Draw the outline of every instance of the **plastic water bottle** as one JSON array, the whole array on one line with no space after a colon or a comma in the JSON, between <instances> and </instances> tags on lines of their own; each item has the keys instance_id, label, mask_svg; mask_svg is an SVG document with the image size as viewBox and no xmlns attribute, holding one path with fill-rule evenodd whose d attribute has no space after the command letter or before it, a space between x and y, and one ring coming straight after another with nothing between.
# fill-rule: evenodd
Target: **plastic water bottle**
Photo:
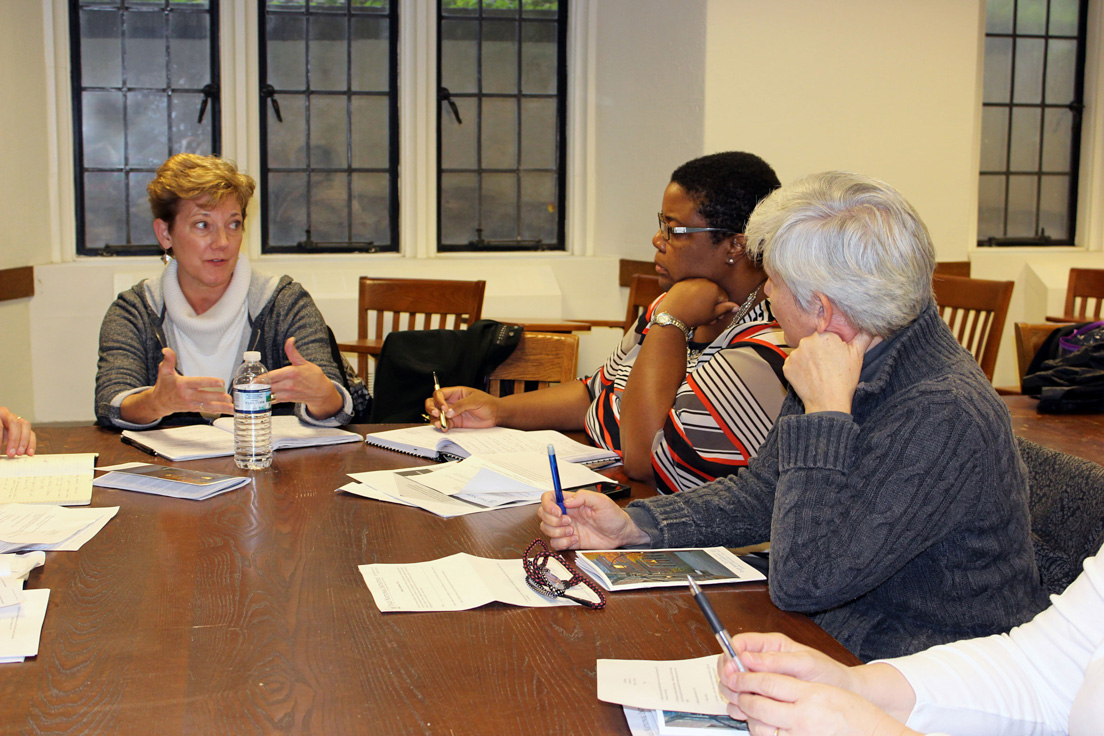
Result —
<instances>
[{"instance_id":1,"label":"plastic water bottle","mask_svg":"<svg viewBox=\"0 0 1104 736\"><path fill-rule=\"evenodd\" d=\"M267 372L260 360L262 355L257 351L245 351L243 361L233 380L235 452L235 464L241 469L262 469L270 466L272 459L271 432L271 388L269 384L256 382L256 378Z\"/></svg>"}]
</instances>

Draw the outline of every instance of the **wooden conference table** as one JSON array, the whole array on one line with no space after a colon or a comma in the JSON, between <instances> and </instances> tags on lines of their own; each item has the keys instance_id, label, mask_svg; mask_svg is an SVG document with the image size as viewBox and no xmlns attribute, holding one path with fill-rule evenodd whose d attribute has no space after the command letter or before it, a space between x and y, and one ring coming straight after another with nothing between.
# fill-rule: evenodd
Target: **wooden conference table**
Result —
<instances>
[{"instance_id":1,"label":"wooden conference table","mask_svg":"<svg viewBox=\"0 0 1104 736\"><path fill-rule=\"evenodd\" d=\"M422 461L357 443L277 452L271 469L254 473L253 485L205 501L195 502L95 488L93 506L121 506L118 515L78 552L48 553L46 564L31 574L26 587L52 589L38 656L22 664L0 665L0 734L263 734L267 733L358 734L628 734L621 707L597 701L595 671L597 658L680 659L716 653L719 645L685 589L617 593L602 612L574 607L531 609L495 604L467 612L380 614L357 568L358 564L419 562L461 552L497 558L519 558L539 532L533 506L444 520L419 510L334 492L351 472L402 467ZM711 586L710 598L731 632L776 629L852 664L855 659L807 618L775 609L763 584ZM151 460L109 430L87 427L36 427L41 453L99 452L99 465ZM180 464L218 472L238 473L229 457ZM636 483L633 497L652 494Z\"/></svg>"}]
</instances>

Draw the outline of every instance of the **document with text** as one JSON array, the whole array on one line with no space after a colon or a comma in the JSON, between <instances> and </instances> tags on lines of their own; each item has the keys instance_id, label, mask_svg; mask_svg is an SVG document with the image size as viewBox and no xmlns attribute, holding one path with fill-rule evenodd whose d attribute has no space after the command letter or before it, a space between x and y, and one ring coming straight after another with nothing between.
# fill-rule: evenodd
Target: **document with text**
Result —
<instances>
[{"instance_id":1,"label":"document with text","mask_svg":"<svg viewBox=\"0 0 1104 736\"><path fill-rule=\"evenodd\" d=\"M0 552L13 552L21 550L70 551L77 550L103 528L118 511L119 507L110 507L71 509L59 506L27 504L8 504L0 506Z\"/></svg>"},{"instance_id":2,"label":"document with text","mask_svg":"<svg viewBox=\"0 0 1104 736\"><path fill-rule=\"evenodd\" d=\"M87 505L91 500L95 453L77 453L73 454L44 454L11 458L0 455L0 503L25 503L75 505Z\"/></svg>"},{"instance_id":3,"label":"document with text","mask_svg":"<svg viewBox=\"0 0 1104 736\"><path fill-rule=\"evenodd\" d=\"M528 588L522 559L491 559L461 553L428 562L402 564L367 564L358 567L380 612L458 611L471 609L497 601L517 606L548 607L579 604L564 599L550 600Z\"/></svg>"},{"instance_id":4,"label":"document with text","mask_svg":"<svg viewBox=\"0 0 1104 736\"><path fill-rule=\"evenodd\" d=\"M597 687L599 700L644 709L725 715L728 703L721 695L716 663L721 655L717 654L693 659L668 661L599 659L597 663Z\"/></svg>"}]
</instances>

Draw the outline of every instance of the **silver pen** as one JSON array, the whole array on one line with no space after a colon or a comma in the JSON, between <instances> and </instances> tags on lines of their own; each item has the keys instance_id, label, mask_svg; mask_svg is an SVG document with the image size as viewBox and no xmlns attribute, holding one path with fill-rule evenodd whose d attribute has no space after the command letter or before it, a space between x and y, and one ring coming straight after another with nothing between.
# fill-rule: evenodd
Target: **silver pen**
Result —
<instances>
[{"instance_id":1,"label":"silver pen","mask_svg":"<svg viewBox=\"0 0 1104 736\"><path fill-rule=\"evenodd\" d=\"M735 663L740 672L746 672L746 669L735 652L731 642L731 638L719 619L705 595L689 574L687 578L692 595L714 632L718 641L724 650Z\"/></svg>"},{"instance_id":2,"label":"silver pen","mask_svg":"<svg viewBox=\"0 0 1104 736\"><path fill-rule=\"evenodd\" d=\"M445 410L440 412L440 425L443 430L448 430L448 422L444 412L447 411L447 404ZM441 389L440 384L436 373L434 370L432 373L434 384L434 389L435 393Z\"/></svg>"}]
</instances>

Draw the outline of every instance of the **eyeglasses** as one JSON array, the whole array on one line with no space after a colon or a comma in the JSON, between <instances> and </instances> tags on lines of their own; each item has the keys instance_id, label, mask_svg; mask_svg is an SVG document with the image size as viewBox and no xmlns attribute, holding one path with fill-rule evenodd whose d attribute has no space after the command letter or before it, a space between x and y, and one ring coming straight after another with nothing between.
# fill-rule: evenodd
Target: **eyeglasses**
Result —
<instances>
[{"instance_id":1,"label":"eyeglasses","mask_svg":"<svg viewBox=\"0 0 1104 736\"><path fill-rule=\"evenodd\" d=\"M550 600L565 598L595 610L603 608L606 603L605 595L590 578L571 567L562 555L548 548L544 540L538 538L532 542L526 550L523 562L526 575L526 582L533 591Z\"/></svg>"},{"instance_id":2,"label":"eyeglasses","mask_svg":"<svg viewBox=\"0 0 1104 736\"><path fill-rule=\"evenodd\" d=\"M671 226L664 218L662 212L658 213L659 231L665 241L670 241L672 235L679 235L703 232L736 232L732 230L724 228L700 227Z\"/></svg>"}]
</instances>

